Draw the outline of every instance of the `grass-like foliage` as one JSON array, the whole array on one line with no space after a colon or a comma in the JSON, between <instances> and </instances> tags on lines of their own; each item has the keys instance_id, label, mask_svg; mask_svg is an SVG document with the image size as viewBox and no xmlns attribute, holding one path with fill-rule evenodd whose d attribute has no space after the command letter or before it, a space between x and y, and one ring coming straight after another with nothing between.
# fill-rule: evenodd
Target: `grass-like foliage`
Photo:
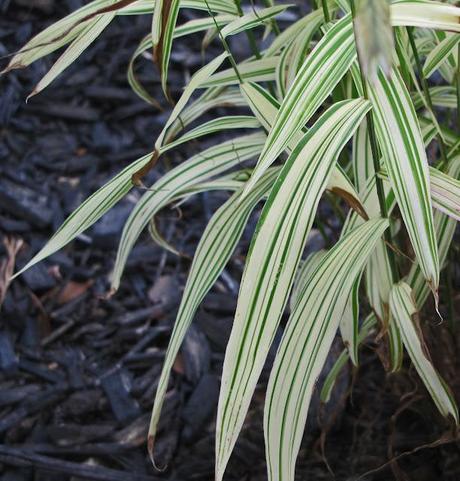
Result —
<instances>
[{"instance_id":1,"label":"grass-like foliage","mask_svg":"<svg viewBox=\"0 0 460 481\"><path fill-rule=\"evenodd\" d=\"M345 347L322 387L321 398L327 402L339 371L348 360L359 365L359 344L375 330L387 346L389 371L400 369L405 349L442 416L458 424L458 408L447 385L431 364L416 316L430 296L437 305L449 303L449 293L439 300L440 271L444 267L460 212L459 72L460 9L450 2L415 0L325 0L314 2L312 12L280 30L276 17L292 6L265 0L262 6L244 5L238 0L94 0L33 38L12 59L6 70L24 67L59 48L67 47L30 95L38 94L78 57L118 15L151 15L152 29L133 54L127 77L134 91L155 108L159 103L136 78L135 67L144 52L152 52L160 73L163 92L169 100L168 69L173 40L202 31L204 48L213 38L223 52L195 73L174 106L151 152L132 163L91 196L68 219L24 269L48 257L94 223L135 186L143 186L143 179L165 152L191 140L218 132L235 132L234 138L210 147L172 169L145 191L132 211L122 233L111 282L115 293L132 247L149 222L152 238L166 249L176 252L163 238L152 220L161 209L183 198L208 190L234 191L230 198L214 213L197 247L174 327L153 406L148 445L153 460L155 436L173 362L198 307L228 262L256 205L264 204L247 256L233 326L225 355L216 427L216 480L221 480L244 421L251 398L283 314L288 308L289 316L269 379L264 422L268 479L292 481L313 390L338 329ZM324 192L345 200L350 207L339 241L329 250L301 260ZM236 34L252 48L252 55L238 64L232 55L227 39ZM240 108L237 114L198 122L203 113L220 106ZM200 10L198 18L177 26L180 8ZM251 169L237 170L241 162L253 160ZM360 306L365 306L368 316L361 323ZM427 159L427 145L436 154Z\"/></svg>"}]
</instances>

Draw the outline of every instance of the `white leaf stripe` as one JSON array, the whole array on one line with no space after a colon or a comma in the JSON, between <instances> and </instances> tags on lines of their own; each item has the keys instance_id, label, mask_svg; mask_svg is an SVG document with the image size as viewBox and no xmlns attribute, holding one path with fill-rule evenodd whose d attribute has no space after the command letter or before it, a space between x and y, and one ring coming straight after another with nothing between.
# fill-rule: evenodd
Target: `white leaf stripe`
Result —
<instances>
[{"instance_id":1,"label":"white leaf stripe","mask_svg":"<svg viewBox=\"0 0 460 481\"><path fill-rule=\"evenodd\" d=\"M377 80L373 85L369 85L369 92L375 117L376 131L392 187L396 197L411 242L426 278L432 289L436 292L439 282L439 265L437 248L433 222L432 208L429 187L429 176L428 163L419 124L411 101L402 79L398 71L393 70L392 79L387 79L380 71Z\"/></svg>"},{"instance_id":2,"label":"white leaf stripe","mask_svg":"<svg viewBox=\"0 0 460 481\"><path fill-rule=\"evenodd\" d=\"M308 281L314 271L326 253L326 250L320 250L309 255L305 261L301 265L298 270L292 291L291 296L290 303L290 307L291 311L294 309L299 299L299 293L302 292L305 285Z\"/></svg>"},{"instance_id":3,"label":"white leaf stripe","mask_svg":"<svg viewBox=\"0 0 460 481\"><path fill-rule=\"evenodd\" d=\"M352 157L353 173L355 184L359 193L363 192L365 190L369 178L374 175L374 171L373 162L369 139L369 134L366 120L364 120L356 132L353 138Z\"/></svg>"},{"instance_id":4,"label":"white leaf stripe","mask_svg":"<svg viewBox=\"0 0 460 481\"><path fill-rule=\"evenodd\" d=\"M352 100L333 105L315 124L313 128L304 136L283 167L264 207L253 238L244 271L240 289L245 295L239 296L234 323L225 356L217 419L216 452L216 479L220 481L241 427L256 383L291 289L296 269L321 196L332 170L336 157L352 134L357 125L369 108L368 102L361 100Z\"/></svg>"},{"instance_id":5,"label":"white leaf stripe","mask_svg":"<svg viewBox=\"0 0 460 481\"><path fill-rule=\"evenodd\" d=\"M214 214L204 232L197 248L184 291L163 366L157 390L149 429L150 447L151 450L167 387L171 369L188 328L199 305L222 271L240 238L249 216L255 206L270 190L279 172L278 168L269 171L259 182L253 192L240 203L236 201L241 195L241 190L237 192Z\"/></svg>"},{"instance_id":6,"label":"white leaf stripe","mask_svg":"<svg viewBox=\"0 0 460 481\"><path fill-rule=\"evenodd\" d=\"M303 17L280 33L273 41L264 53L264 56L269 57L275 55L285 48L296 38L305 34L305 32L315 32L324 21L323 10L321 9L316 9L309 14ZM331 14L335 11L336 7L334 3L329 3L328 6Z\"/></svg>"},{"instance_id":7,"label":"white leaf stripe","mask_svg":"<svg viewBox=\"0 0 460 481\"><path fill-rule=\"evenodd\" d=\"M326 255L306 285L296 309L291 315L277 353L268 384L264 415L264 427L269 481L294 481L295 462L300 446L312 392L317 378L321 371L333 340L352 285L362 269L376 242L381 236L388 225L388 220L378 219L368 221L342 238Z\"/></svg>"},{"instance_id":8,"label":"white leaf stripe","mask_svg":"<svg viewBox=\"0 0 460 481\"><path fill-rule=\"evenodd\" d=\"M457 405L450 390L443 380L436 371L424 351L421 338L422 334L420 328L416 328L414 324L414 317L417 313L410 286L401 281L401 282L393 286L390 296L390 306L392 314L399 328L402 335L404 345L419 375L441 414L447 418L450 414L454 419L457 425L459 421Z\"/></svg>"},{"instance_id":9,"label":"white leaf stripe","mask_svg":"<svg viewBox=\"0 0 460 481\"><path fill-rule=\"evenodd\" d=\"M176 138L179 133L188 125L210 110L221 106L230 107L242 107L246 105L240 93L239 89L229 88L216 88L205 90L202 95L182 110L180 114L180 118L176 118L167 129L163 142L167 144Z\"/></svg>"},{"instance_id":10,"label":"white leaf stripe","mask_svg":"<svg viewBox=\"0 0 460 481\"><path fill-rule=\"evenodd\" d=\"M275 121L269 133L266 144L257 164L255 171L246 188L246 192L250 190L253 184L276 159L289 143L293 136L302 129L347 71L356 57L356 52L354 46L352 24L350 15L347 15L334 25L326 34L308 56L282 103Z\"/></svg>"},{"instance_id":11,"label":"white leaf stripe","mask_svg":"<svg viewBox=\"0 0 460 481\"><path fill-rule=\"evenodd\" d=\"M167 97L169 97L167 84L169 63L174 35L175 28L179 12L180 4L180 0L168 0L170 4L167 21L164 29L162 42L161 63L161 82L163 91ZM160 0L156 0L158 3Z\"/></svg>"},{"instance_id":12,"label":"white leaf stripe","mask_svg":"<svg viewBox=\"0 0 460 481\"><path fill-rule=\"evenodd\" d=\"M151 14L154 10L155 0L139 0L119 10L119 15L130 15ZM233 1L223 0L206 0L212 12L226 14L238 15L238 12ZM188 8L208 12L208 7L203 0L181 0L181 8Z\"/></svg>"},{"instance_id":13,"label":"white leaf stripe","mask_svg":"<svg viewBox=\"0 0 460 481\"><path fill-rule=\"evenodd\" d=\"M434 167L429 167L430 179L430 194L433 207L439 210L449 216L458 221L460 220L460 181L449 175L445 174ZM388 172L383 168L379 174L383 179L388 181Z\"/></svg>"},{"instance_id":14,"label":"white leaf stripe","mask_svg":"<svg viewBox=\"0 0 460 481\"><path fill-rule=\"evenodd\" d=\"M431 193L433 201L433 206L442 212L450 216L458 221L460 220L460 181L451 177L451 176L445 174L434 168L430 168L431 189Z\"/></svg>"},{"instance_id":15,"label":"white leaf stripe","mask_svg":"<svg viewBox=\"0 0 460 481\"><path fill-rule=\"evenodd\" d=\"M429 0L415 0L410 1L399 1L391 4L391 20L393 26L412 26L426 28L438 29L455 32L460 32L460 8Z\"/></svg>"},{"instance_id":16,"label":"white leaf stripe","mask_svg":"<svg viewBox=\"0 0 460 481\"><path fill-rule=\"evenodd\" d=\"M135 242L144 228L155 213L169 202L178 192L219 174L258 154L266 137L262 134L253 134L233 139L208 149L194 156L164 175L154 184L153 189L146 192L137 203L125 224L117 253L117 257L112 277L112 290L117 290L127 258Z\"/></svg>"}]
</instances>

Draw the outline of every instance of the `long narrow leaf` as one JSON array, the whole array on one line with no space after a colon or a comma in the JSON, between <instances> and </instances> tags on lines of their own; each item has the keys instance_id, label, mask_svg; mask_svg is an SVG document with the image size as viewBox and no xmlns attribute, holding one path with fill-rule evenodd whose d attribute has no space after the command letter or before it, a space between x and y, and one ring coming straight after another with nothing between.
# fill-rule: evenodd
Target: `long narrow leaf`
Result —
<instances>
[{"instance_id":1,"label":"long narrow leaf","mask_svg":"<svg viewBox=\"0 0 460 481\"><path fill-rule=\"evenodd\" d=\"M459 423L458 413L458 409L454 398L450 390L441 377L436 371L428 357L426 347L423 342L422 333L416 318L417 311L410 286L401 281L399 284L394 285L390 295L390 305L392 314L402 334L403 342L418 373L433 400L441 414L446 417L452 416L457 424Z\"/></svg>"},{"instance_id":2,"label":"long narrow leaf","mask_svg":"<svg viewBox=\"0 0 460 481\"><path fill-rule=\"evenodd\" d=\"M332 343L353 284L363 267L375 244L389 224L387 220L377 219L368 221L342 238L324 258L303 290L299 304L291 316L277 353L268 384L265 408L264 425L268 471L268 480L273 481L293 481L296 461L307 417L310 400L317 379L322 369Z\"/></svg>"},{"instance_id":3,"label":"long narrow leaf","mask_svg":"<svg viewBox=\"0 0 460 481\"><path fill-rule=\"evenodd\" d=\"M225 356L222 383L219 402L216 433L216 479L220 481L242 425L251 397L290 292L296 269L310 229L321 195L325 188L337 155L351 136L369 108L368 102L360 99L333 105L315 124L313 128L303 137L284 165L265 205L250 248L243 275L234 323Z\"/></svg>"},{"instance_id":4,"label":"long narrow leaf","mask_svg":"<svg viewBox=\"0 0 460 481\"><path fill-rule=\"evenodd\" d=\"M278 173L278 168L267 172L250 195L241 202L238 202L242 189L234 194L212 217L203 234L196 250L167 351L155 398L149 430L149 451L153 457L154 442L157 426L165 396L171 369L188 328L199 305L222 271L240 238L249 216L256 204L269 192Z\"/></svg>"},{"instance_id":5,"label":"long narrow leaf","mask_svg":"<svg viewBox=\"0 0 460 481\"><path fill-rule=\"evenodd\" d=\"M307 122L323 102L347 71L356 57L356 52L354 46L351 17L347 15L331 28L308 56L282 103L254 172L246 188L247 193L253 184L276 159L286 147L293 138L296 133L300 132Z\"/></svg>"},{"instance_id":6,"label":"long narrow leaf","mask_svg":"<svg viewBox=\"0 0 460 481\"><path fill-rule=\"evenodd\" d=\"M132 247L142 231L154 214L168 203L178 192L221 173L259 153L266 136L262 134L253 134L231 140L210 148L205 151L194 156L160 178L154 185L154 190L147 191L140 199L126 222L119 245L116 262L112 276L112 291L117 290L126 261Z\"/></svg>"}]
</instances>

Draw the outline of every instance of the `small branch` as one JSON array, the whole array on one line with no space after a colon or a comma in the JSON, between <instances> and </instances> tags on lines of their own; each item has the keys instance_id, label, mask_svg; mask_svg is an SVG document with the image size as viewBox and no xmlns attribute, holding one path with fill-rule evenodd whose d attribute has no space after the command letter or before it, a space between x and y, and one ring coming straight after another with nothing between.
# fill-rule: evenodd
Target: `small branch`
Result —
<instances>
[{"instance_id":1,"label":"small branch","mask_svg":"<svg viewBox=\"0 0 460 481\"><path fill-rule=\"evenodd\" d=\"M204 0L207 8L208 12L212 18L219 35L219 36L224 48L229 56L229 60L241 85L244 83L243 79L239 72L235 59L234 59L228 44L223 36L220 28L211 9L207 0Z\"/></svg>"},{"instance_id":2,"label":"small branch","mask_svg":"<svg viewBox=\"0 0 460 481\"><path fill-rule=\"evenodd\" d=\"M417 47L414 40L413 31L413 27L406 27L410 44L414 57L418 73L425 97L427 103L429 108L434 116L434 111L433 104L427 80L423 74L423 68L420 59ZM439 146L444 169L446 169L448 165L447 153L446 152L446 147L443 139L438 130L436 134Z\"/></svg>"}]
</instances>

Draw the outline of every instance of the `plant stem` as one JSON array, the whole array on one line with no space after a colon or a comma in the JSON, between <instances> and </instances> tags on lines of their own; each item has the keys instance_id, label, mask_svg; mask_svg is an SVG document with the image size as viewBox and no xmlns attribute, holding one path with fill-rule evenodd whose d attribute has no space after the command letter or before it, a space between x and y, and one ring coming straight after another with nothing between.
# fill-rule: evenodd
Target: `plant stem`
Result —
<instances>
[{"instance_id":1,"label":"plant stem","mask_svg":"<svg viewBox=\"0 0 460 481\"><path fill-rule=\"evenodd\" d=\"M327 3L327 0L321 0L322 2L322 6L324 17L326 23L330 22L331 19Z\"/></svg>"},{"instance_id":2,"label":"plant stem","mask_svg":"<svg viewBox=\"0 0 460 481\"><path fill-rule=\"evenodd\" d=\"M256 42L253 32L250 30L245 30L246 36L247 36L250 47L253 54L257 59L261 59L261 55ZM234 0L234 2L238 12L238 14L241 18L244 14L244 13L241 6L241 0Z\"/></svg>"},{"instance_id":3,"label":"plant stem","mask_svg":"<svg viewBox=\"0 0 460 481\"><path fill-rule=\"evenodd\" d=\"M373 118L370 110L366 116L369 135L369 139L374 166L376 187L379 203L381 215L384 218L388 218L388 213L385 194L383 185L383 181L378 175L381 169L380 160ZM387 228L384 233L384 239L387 245L387 250L393 281L396 282L399 277L398 269L394 252L390 247L392 244L391 233L390 228ZM363 71L361 63L358 54L358 62L364 98L369 99L367 84ZM351 9L353 21L355 20L356 13L354 0L350 0ZM354 28L355 42L356 40L356 32Z\"/></svg>"},{"instance_id":4,"label":"plant stem","mask_svg":"<svg viewBox=\"0 0 460 481\"><path fill-rule=\"evenodd\" d=\"M274 33L275 33L275 36L278 36L281 32L279 27L275 18L274 17L271 21ZM265 6L266 7L270 7L271 5L269 0L264 0L263 2ZM252 5L254 5L253 0L251 0Z\"/></svg>"},{"instance_id":5,"label":"plant stem","mask_svg":"<svg viewBox=\"0 0 460 481\"><path fill-rule=\"evenodd\" d=\"M221 30L215 18L214 14L210 8L208 1L204 0L209 14L212 18L219 35L220 39L225 50L228 53L230 62L241 85L244 83L243 79L239 72L236 62L226 41L221 32Z\"/></svg>"},{"instance_id":6,"label":"plant stem","mask_svg":"<svg viewBox=\"0 0 460 481\"><path fill-rule=\"evenodd\" d=\"M413 34L413 27L406 27L410 44L412 49L418 73L422 86L425 97L429 108L434 116L434 112L432 100L427 80L423 74L423 69L415 42ZM444 169L447 169L448 163L446 148L443 138L437 130L437 138L439 146L442 161Z\"/></svg>"}]
</instances>

